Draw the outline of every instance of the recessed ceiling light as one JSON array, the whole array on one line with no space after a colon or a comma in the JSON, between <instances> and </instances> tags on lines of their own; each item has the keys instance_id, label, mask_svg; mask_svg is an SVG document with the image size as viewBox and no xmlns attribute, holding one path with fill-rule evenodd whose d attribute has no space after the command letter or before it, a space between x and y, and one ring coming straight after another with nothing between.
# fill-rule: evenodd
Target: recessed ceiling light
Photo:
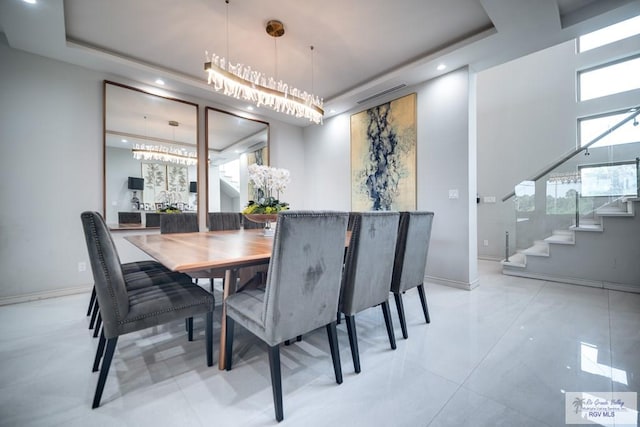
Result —
<instances>
[{"instance_id":1,"label":"recessed ceiling light","mask_svg":"<svg viewBox=\"0 0 640 427\"><path fill-rule=\"evenodd\" d=\"M122 143L126 143L129 141L126 139L122 139L121 141Z\"/></svg>"},{"instance_id":2,"label":"recessed ceiling light","mask_svg":"<svg viewBox=\"0 0 640 427\"><path fill-rule=\"evenodd\" d=\"M35 0L23 0L23 2L30 4L35 4L38 2Z\"/></svg>"},{"instance_id":3,"label":"recessed ceiling light","mask_svg":"<svg viewBox=\"0 0 640 427\"><path fill-rule=\"evenodd\" d=\"M163 80L159 78L157 79L156 79L155 83L160 85L164 85L165 84L164 80Z\"/></svg>"},{"instance_id":4,"label":"recessed ceiling light","mask_svg":"<svg viewBox=\"0 0 640 427\"><path fill-rule=\"evenodd\" d=\"M445 64L440 64L437 66L437 70L439 71L442 71L447 68Z\"/></svg>"},{"instance_id":5,"label":"recessed ceiling light","mask_svg":"<svg viewBox=\"0 0 640 427\"><path fill-rule=\"evenodd\" d=\"M248 105L247 110L252 111L254 110L253 106L249 106Z\"/></svg>"}]
</instances>

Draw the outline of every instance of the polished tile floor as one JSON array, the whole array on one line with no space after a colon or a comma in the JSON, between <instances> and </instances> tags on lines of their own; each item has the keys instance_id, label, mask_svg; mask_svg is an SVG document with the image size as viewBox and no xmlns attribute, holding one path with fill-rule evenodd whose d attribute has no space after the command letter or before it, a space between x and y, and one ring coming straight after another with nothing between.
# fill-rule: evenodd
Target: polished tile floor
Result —
<instances>
[{"instance_id":1,"label":"polished tile floor","mask_svg":"<svg viewBox=\"0 0 640 427\"><path fill-rule=\"evenodd\" d=\"M303 342L282 349L285 425L310 427L318 426L564 426L565 391L640 391L640 295L500 275L498 263L480 261L480 287L470 292L428 283L427 288L432 324L425 324L415 290L405 295L410 339L402 339L393 304L398 349L390 351L380 309L371 309L357 316L362 373L354 374L344 322L338 329L344 378L343 385L336 385L324 329L305 336ZM121 337L99 409L89 408L97 379L90 367L98 340L91 338L84 315L89 294L0 307L0 426L252 426L275 425L267 355L264 346L237 328L234 367L229 373L206 367L202 323L197 323L199 334L194 342L187 342L182 322Z\"/></svg>"}]
</instances>

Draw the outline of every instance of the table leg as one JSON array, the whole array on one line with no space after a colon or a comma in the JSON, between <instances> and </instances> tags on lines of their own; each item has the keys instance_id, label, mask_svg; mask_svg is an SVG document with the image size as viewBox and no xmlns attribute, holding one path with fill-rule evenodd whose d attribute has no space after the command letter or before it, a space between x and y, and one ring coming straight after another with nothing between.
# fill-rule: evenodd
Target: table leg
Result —
<instances>
[{"instance_id":1,"label":"table leg","mask_svg":"<svg viewBox=\"0 0 640 427\"><path fill-rule=\"evenodd\" d=\"M236 292L236 284L238 276L238 268L234 269L228 269L225 273L225 284L223 294L222 314L219 350L219 370L225 370L225 353L226 331L226 298Z\"/></svg>"}]
</instances>

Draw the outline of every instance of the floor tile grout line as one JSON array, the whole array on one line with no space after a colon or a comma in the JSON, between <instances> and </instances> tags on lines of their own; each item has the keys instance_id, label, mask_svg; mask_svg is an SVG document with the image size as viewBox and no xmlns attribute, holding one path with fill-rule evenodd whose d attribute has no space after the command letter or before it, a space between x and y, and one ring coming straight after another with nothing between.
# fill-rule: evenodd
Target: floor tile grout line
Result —
<instances>
[{"instance_id":1,"label":"floor tile grout line","mask_svg":"<svg viewBox=\"0 0 640 427\"><path fill-rule=\"evenodd\" d=\"M524 306L512 322L505 330L502 334L485 354L485 355L472 369L462 382L461 385L465 385L469 378L486 359L489 355L502 341L505 336L516 323L518 320L529 307L533 301L537 298L540 293L547 285L547 281L544 281L536 293Z\"/></svg>"},{"instance_id":2,"label":"floor tile grout line","mask_svg":"<svg viewBox=\"0 0 640 427\"><path fill-rule=\"evenodd\" d=\"M606 293L607 291L608 316L609 341L610 366L610 389L613 397L614 387L613 375L614 357L613 344L612 335L613 331L612 327L611 302L611 292L607 288Z\"/></svg>"},{"instance_id":3,"label":"floor tile grout line","mask_svg":"<svg viewBox=\"0 0 640 427\"><path fill-rule=\"evenodd\" d=\"M524 306L518 315L514 319L512 323L505 331L490 349L488 349L484 357L474 366L455 391L443 405L430 421L427 426L430 426L449 403L458 392L462 389L469 378L486 359L488 356L503 339L507 333L515 324L524 312L540 293L543 288L547 286L547 282L545 280L538 290ZM505 407L518 413L522 413L515 409L496 401L493 399L475 391L468 390L482 397L495 402ZM535 418L529 417L543 423L547 425L546 423Z\"/></svg>"}]
</instances>

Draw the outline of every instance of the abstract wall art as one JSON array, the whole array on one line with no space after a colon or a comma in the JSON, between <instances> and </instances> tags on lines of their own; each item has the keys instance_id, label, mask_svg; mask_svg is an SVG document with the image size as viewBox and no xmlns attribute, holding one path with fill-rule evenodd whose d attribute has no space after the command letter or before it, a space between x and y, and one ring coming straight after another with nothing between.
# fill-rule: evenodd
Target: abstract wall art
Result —
<instances>
[{"instance_id":1,"label":"abstract wall art","mask_svg":"<svg viewBox=\"0 0 640 427\"><path fill-rule=\"evenodd\" d=\"M352 211L389 210L399 211L416 210L416 95L413 93L370 109L351 115L351 167Z\"/></svg>"}]
</instances>

